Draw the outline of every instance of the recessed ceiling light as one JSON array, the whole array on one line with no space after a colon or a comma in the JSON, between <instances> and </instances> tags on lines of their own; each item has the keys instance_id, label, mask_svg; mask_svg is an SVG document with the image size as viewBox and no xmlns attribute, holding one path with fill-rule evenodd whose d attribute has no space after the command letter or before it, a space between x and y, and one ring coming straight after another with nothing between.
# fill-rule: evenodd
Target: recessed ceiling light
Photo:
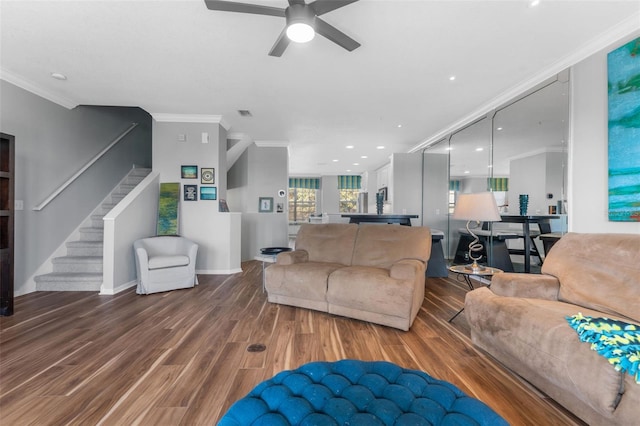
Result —
<instances>
[{"instance_id":1,"label":"recessed ceiling light","mask_svg":"<svg viewBox=\"0 0 640 426\"><path fill-rule=\"evenodd\" d=\"M351 169L347 169L346 172L351 172L352 170Z\"/></svg>"},{"instance_id":2,"label":"recessed ceiling light","mask_svg":"<svg viewBox=\"0 0 640 426\"><path fill-rule=\"evenodd\" d=\"M498 127L497 130L499 131L503 130L503 127Z\"/></svg>"},{"instance_id":3,"label":"recessed ceiling light","mask_svg":"<svg viewBox=\"0 0 640 426\"><path fill-rule=\"evenodd\" d=\"M470 171L469 170L465 170L464 173L465 174L470 174Z\"/></svg>"},{"instance_id":4,"label":"recessed ceiling light","mask_svg":"<svg viewBox=\"0 0 640 426\"><path fill-rule=\"evenodd\" d=\"M454 75L450 76L449 79L450 81L454 81L456 78L456 76Z\"/></svg>"},{"instance_id":5,"label":"recessed ceiling light","mask_svg":"<svg viewBox=\"0 0 640 426\"><path fill-rule=\"evenodd\" d=\"M369 157L365 155L364 155L360 157L362 158L360 159L366 159Z\"/></svg>"},{"instance_id":6,"label":"recessed ceiling light","mask_svg":"<svg viewBox=\"0 0 640 426\"><path fill-rule=\"evenodd\" d=\"M348 149L352 149L355 147L352 145L348 145L344 148Z\"/></svg>"},{"instance_id":7,"label":"recessed ceiling light","mask_svg":"<svg viewBox=\"0 0 640 426\"><path fill-rule=\"evenodd\" d=\"M385 149L385 146L377 146L376 149L380 150Z\"/></svg>"},{"instance_id":8,"label":"recessed ceiling light","mask_svg":"<svg viewBox=\"0 0 640 426\"><path fill-rule=\"evenodd\" d=\"M339 160L338 159L334 159L331 161L335 162L339 162Z\"/></svg>"},{"instance_id":9,"label":"recessed ceiling light","mask_svg":"<svg viewBox=\"0 0 640 426\"><path fill-rule=\"evenodd\" d=\"M490 168L493 168L493 165L489 165L486 167Z\"/></svg>"},{"instance_id":10,"label":"recessed ceiling light","mask_svg":"<svg viewBox=\"0 0 640 426\"><path fill-rule=\"evenodd\" d=\"M359 166L359 163L355 162L357 163L353 163L354 166Z\"/></svg>"},{"instance_id":11,"label":"recessed ceiling light","mask_svg":"<svg viewBox=\"0 0 640 426\"><path fill-rule=\"evenodd\" d=\"M529 7L532 8L536 7L540 4L540 0L531 0L529 3Z\"/></svg>"},{"instance_id":12,"label":"recessed ceiling light","mask_svg":"<svg viewBox=\"0 0 640 426\"><path fill-rule=\"evenodd\" d=\"M445 149L446 151L450 151L453 150L453 147L446 147Z\"/></svg>"},{"instance_id":13,"label":"recessed ceiling light","mask_svg":"<svg viewBox=\"0 0 640 426\"><path fill-rule=\"evenodd\" d=\"M397 126L398 128L402 128L402 124L398 124Z\"/></svg>"},{"instance_id":14,"label":"recessed ceiling light","mask_svg":"<svg viewBox=\"0 0 640 426\"><path fill-rule=\"evenodd\" d=\"M55 73L51 73L51 77L55 79L63 81L68 79L67 78L64 74L53 72Z\"/></svg>"},{"instance_id":15,"label":"recessed ceiling light","mask_svg":"<svg viewBox=\"0 0 640 426\"><path fill-rule=\"evenodd\" d=\"M480 147L479 147L475 149L476 152L480 152L484 150L484 148Z\"/></svg>"}]
</instances>

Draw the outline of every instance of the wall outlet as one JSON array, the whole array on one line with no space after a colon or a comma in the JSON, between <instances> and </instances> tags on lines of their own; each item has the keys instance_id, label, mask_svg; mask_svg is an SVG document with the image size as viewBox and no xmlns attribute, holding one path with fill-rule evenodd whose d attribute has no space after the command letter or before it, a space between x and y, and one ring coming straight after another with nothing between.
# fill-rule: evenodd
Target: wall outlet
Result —
<instances>
[{"instance_id":1,"label":"wall outlet","mask_svg":"<svg viewBox=\"0 0 640 426\"><path fill-rule=\"evenodd\" d=\"M209 143L209 134L206 132L202 132L202 143L205 144Z\"/></svg>"},{"instance_id":2,"label":"wall outlet","mask_svg":"<svg viewBox=\"0 0 640 426\"><path fill-rule=\"evenodd\" d=\"M186 134L178 134L178 141L181 142L185 142L187 139Z\"/></svg>"}]
</instances>

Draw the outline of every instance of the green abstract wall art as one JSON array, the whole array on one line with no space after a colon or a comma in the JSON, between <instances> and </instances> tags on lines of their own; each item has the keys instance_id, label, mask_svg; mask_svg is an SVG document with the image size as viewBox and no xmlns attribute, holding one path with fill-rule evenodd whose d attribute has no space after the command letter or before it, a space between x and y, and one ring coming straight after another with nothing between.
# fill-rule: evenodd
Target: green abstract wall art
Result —
<instances>
[{"instance_id":1,"label":"green abstract wall art","mask_svg":"<svg viewBox=\"0 0 640 426\"><path fill-rule=\"evenodd\" d=\"M157 235L178 235L178 211L180 192L180 183L161 183L160 188L157 227Z\"/></svg>"},{"instance_id":2,"label":"green abstract wall art","mask_svg":"<svg viewBox=\"0 0 640 426\"><path fill-rule=\"evenodd\" d=\"M608 56L608 141L609 221L625 221L640 222L640 37L607 54Z\"/></svg>"}]
</instances>

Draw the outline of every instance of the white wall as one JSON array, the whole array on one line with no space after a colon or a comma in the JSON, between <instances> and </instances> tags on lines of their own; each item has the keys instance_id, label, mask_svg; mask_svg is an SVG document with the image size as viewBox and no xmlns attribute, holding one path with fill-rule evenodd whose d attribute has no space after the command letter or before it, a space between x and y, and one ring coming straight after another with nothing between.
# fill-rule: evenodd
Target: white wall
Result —
<instances>
[{"instance_id":1,"label":"white wall","mask_svg":"<svg viewBox=\"0 0 640 426\"><path fill-rule=\"evenodd\" d=\"M320 213L339 214L340 192L338 188L338 176L334 175L335 176L321 176L321 203L317 208L317 212Z\"/></svg>"},{"instance_id":2,"label":"white wall","mask_svg":"<svg viewBox=\"0 0 640 426\"><path fill-rule=\"evenodd\" d=\"M219 199L225 196L227 179L226 160L226 130L219 124L203 117L201 122L195 122L197 118L184 118L184 122L179 122L181 117L177 116L167 121L153 121L153 171L160 173L160 182L179 182L181 186L179 213L179 234L199 244L196 270L200 273L210 273L227 274L241 271L238 241L241 239L240 221L228 213L219 213ZM215 183L207 186L216 186L219 198L215 201L203 200L193 201L184 201L182 192L184 184L196 184L200 190L200 171L202 167L215 167ZM198 165L198 179L181 179L181 165ZM202 143L202 133L208 133L209 143ZM179 141L179 135L184 135L187 140Z\"/></svg>"},{"instance_id":3,"label":"white wall","mask_svg":"<svg viewBox=\"0 0 640 426\"><path fill-rule=\"evenodd\" d=\"M571 109L569 157L569 187L568 196L569 230L575 232L618 233L640 233L640 222L609 222L608 217L608 148L607 75L607 53L640 35L639 31L632 36L625 38L581 62L571 68Z\"/></svg>"}]
</instances>

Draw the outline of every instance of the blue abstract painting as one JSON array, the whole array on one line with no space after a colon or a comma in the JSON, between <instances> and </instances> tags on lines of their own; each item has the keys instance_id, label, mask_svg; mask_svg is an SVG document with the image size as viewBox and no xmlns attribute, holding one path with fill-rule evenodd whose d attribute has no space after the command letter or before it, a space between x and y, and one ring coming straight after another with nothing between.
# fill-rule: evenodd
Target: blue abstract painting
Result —
<instances>
[{"instance_id":1,"label":"blue abstract painting","mask_svg":"<svg viewBox=\"0 0 640 426\"><path fill-rule=\"evenodd\" d=\"M607 54L608 56L608 122L609 216L609 221L640 221L640 37Z\"/></svg>"}]
</instances>

